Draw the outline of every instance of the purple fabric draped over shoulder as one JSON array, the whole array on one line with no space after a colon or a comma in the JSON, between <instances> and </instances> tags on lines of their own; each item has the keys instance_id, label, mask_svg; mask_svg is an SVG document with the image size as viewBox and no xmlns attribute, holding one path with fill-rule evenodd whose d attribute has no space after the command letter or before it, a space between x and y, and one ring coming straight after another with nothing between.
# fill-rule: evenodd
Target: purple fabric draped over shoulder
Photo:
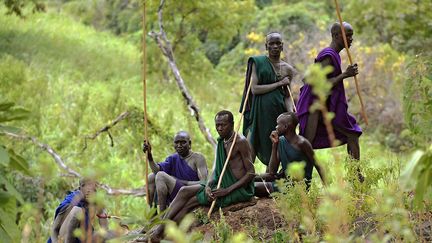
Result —
<instances>
[{"instance_id":1,"label":"purple fabric draped over shoulder","mask_svg":"<svg viewBox=\"0 0 432 243\"><path fill-rule=\"evenodd\" d=\"M359 137L362 133L362 129L358 126L355 117L348 113L348 107L343 82L338 82L332 89L327 101L327 108L329 112L335 112L335 117L332 121L332 125L347 132L356 133ZM299 119L300 135L304 136L307 124L310 106L312 105L316 98L316 97L313 93L312 88L309 84L305 84L300 91L300 95L297 107L297 115ZM340 56L336 51L329 47L327 47L320 52L315 60L315 63L320 62L327 58L331 58L331 63L334 69L332 73L328 74L327 78L335 77L342 73L341 66L341 60ZM318 149L331 147L326 129L321 116L318 124L315 138L312 142L313 148ZM340 145L347 143L347 137L343 134L335 129L335 137L341 142Z\"/></svg>"},{"instance_id":2,"label":"purple fabric draped over shoulder","mask_svg":"<svg viewBox=\"0 0 432 243\"><path fill-rule=\"evenodd\" d=\"M181 180L190 181L199 181L198 173L192 169L184 159L177 153L176 153L168 157L167 157L165 161L158 164L160 168L160 170L165 172L169 175ZM169 196L168 201L171 202L175 197L180 189L184 184L178 180L176 180L176 184L174 189Z\"/></svg>"}]
</instances>

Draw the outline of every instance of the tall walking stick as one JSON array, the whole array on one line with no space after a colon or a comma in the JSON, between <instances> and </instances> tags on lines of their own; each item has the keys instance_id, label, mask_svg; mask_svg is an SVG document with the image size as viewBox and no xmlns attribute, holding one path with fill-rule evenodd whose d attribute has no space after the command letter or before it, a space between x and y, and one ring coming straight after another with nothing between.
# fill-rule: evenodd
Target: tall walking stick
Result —
<instances>
[{"instance_id":1,"label":"tall walking stick","mask_svg":"<svg viewBox=\"0 0 432 243\"><path fill-rule=\"evenodd\" d=\"M349 60L349 61L352 66L353 62L350 53L347 41L344 27L342 17L341 17L339 5L337 0L334 0L336 8L338 18L340 23L342 34L343 39L345 47ZM358 82L357 77L358 76L354 76L355 83L357 94L359 98L361 107L361 115L367 125L368 125L368 121L364 107L363 101L361 96Z\"/></svg>"},{"instance_id":2,"label":"tall walking stick","mask_svg":"<svg viewBox=\"0 0 432 243\"><path fill-rule=\"evenodd\" d=\"M250 92L252 83L250 80L247 90L245 99L243 105L244 103L242 110L239 122L238 122L233 141L231 145L226 159L223 168L219 177L217 187L216 189L219 189L222 181L223 176L227 168L228 163L232 153L240 128L241 123L243 118ZM208 212L208 216L210 219L210 216L215 206L217 198L212 203L210 208Z\"/></svg>"},{"instance_id":3,"label":"tall walking stick","mask_svg":"<svg viewBox=\"0 0 432 243\"><path fill-rule=\"evenodd\" d=\"M146 97L147 93L146 80L146 66L147 62L146 57L146 1L143 1L143 7L142 28L143 32L142 39L142 80L143 84L144 118L144 131L145 141L149 142L148 141L148 130L147 109L147 101ZM145 177L146 191L146 195L147 203L151 204L149 197L150 197L148 187L148 152L146 149L145 154Z\"/></svg>"}]
</instances>

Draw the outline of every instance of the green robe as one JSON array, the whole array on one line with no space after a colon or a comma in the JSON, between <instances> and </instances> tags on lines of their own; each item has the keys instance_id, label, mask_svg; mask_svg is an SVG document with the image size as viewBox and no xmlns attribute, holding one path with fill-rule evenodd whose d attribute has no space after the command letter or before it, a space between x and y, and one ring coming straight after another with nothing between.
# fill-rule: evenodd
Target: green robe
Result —
<instances>
[{"instance_id":1,"label":"green robe","mask_svg":"<svg viewBox=\"0 0 432 243\"><path fill-rule=\"evenodd\" d=\"M270 92L259 95L254 95L250 93L246 107L244 116L243 133L246 137L251 132L250 142L258 158L266 165L268 165L270 160L272 145L271 141L269 137L272 131L275 130L277 117L281 114L287 111L284 99L285 95L281 87ZM248 58L248 66L246 74L245 88L241 104L240 111L241 112L243 108L247 90L249 85L252 71L252 63L255 63L256 72L258 79L258 85L269 84L277 82L276 74L271 63L267 56L256 56Z\"/></svg>"},{"instance_id":2,"label":"green robe","mask_svg":"<svg viewBox=\"0 0 432 243\"><path fill-rule=\"evenodd\" d=\"M252 179L250 182L243 187L237 189L226 196L221 198L217 198L216 205L218 207L225 207L232 204L239 202L249 201L254 195L254 183ZM216 153L216 166L213 179L215 182L211 189L216 189L218 181L226 159L226 152L224 148L223 139L219 138ZM231 171L229 164L223 176L221 184L221 188L227 188L229 187L238 181L233 175ZM198 192L196 196L198 201L201 205L209 205L210 203L205 192L205 184L204 187Z\"/></svg>"}]
</instances>

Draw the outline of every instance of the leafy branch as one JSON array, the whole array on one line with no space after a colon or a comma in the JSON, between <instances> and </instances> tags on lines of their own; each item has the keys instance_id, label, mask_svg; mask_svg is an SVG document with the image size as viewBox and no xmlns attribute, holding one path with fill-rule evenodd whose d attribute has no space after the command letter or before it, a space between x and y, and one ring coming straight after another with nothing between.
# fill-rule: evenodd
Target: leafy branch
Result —
<instances>
[{"instance_id":1,"label":"leafy branch","mask_svg":"<svg viewBox=\"0 0 432 243\"><path fill-rule=\"evenodd\" d=\"M59 167L66 172L66 176L81 178L82 175L70 167L64 162L62 158L50 145L42 143L32 136L24 135L8 131L2 130L0 133L8 136L14 139L21 140L28 140L46 152L51 155L51 156ZM145 188L125 189L120 188L116 189L109 186L105 184L99 184L101 188L105 190L108 195L124 195L141 196L145 196Z\"/></svg>"}]
</instances>

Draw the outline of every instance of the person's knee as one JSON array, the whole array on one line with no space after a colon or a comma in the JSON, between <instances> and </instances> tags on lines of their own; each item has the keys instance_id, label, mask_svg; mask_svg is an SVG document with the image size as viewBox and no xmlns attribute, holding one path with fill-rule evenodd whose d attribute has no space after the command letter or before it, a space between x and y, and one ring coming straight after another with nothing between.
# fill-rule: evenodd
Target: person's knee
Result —
<instances>
[{"instance_id":1,"label":"person's knee","mask_svg":"<svg viewBox=\"0 0 432 243\"><path fill-rule=\"evenodd\" d=\"M69 214L70 215L72 219L78 219L78 220L83 218L84 217L83 210L82 208L75 206L71 209L71 210Z\"/></svg>"},{"instance_id":2,"label":"person's knee","mask_svg":"<svg viewBox=\"0 0 432 243\"><path fill-rule=\"evenodd\" d=\"M187 186L182 186L184 187L181 187L177 195L179 197L184 199L192 197L191 196L192 192L192 188Z\"/></svg>"},{"instance_id":3,"label":"person's knee","mask_svg":"<svg viewBox=\"0 0 432 243\"><path fill-rule=\"evenodd\" d=\"M148 176L148 182L150 183L154 183L155 181L155 174L154 173L150 173Z\"/></svg>"},{"instance_id":4,"label":"person's knee","mask_svg":"<svg viewBox=\"0 0 432 243\"><path fill-rule=\"evenodd\" d=\"M159 194L163 193L167 193L168 189L168 184L167 186L168 180L169 175L167 173L163 172L158 172L155 177L155 180L156 190L158 193Z\"/></svg>"},{"instance_id":5,"label":"person's knee","mask_svg":"<svg viewBox=\"0 0 432 243\"><path fill-rule=\"evenodd\" d=\"M59 234L58 235L59 239L63 238L64 239L68 239L73 236L73 231L77 228L79 228L81 223L84 219L85 215L84 217L83 209L79 207L75 206L70 210L70 211L64 220L59 230Z\"/></svg>"},{"instance_id":6,"label":"person's knee","mask_svg":"<svg viewBox=\"0 0 432 243\"><path fill-rule=\"evenodd\" d=\"M179 191L178 192L177 196L181 198L185 198L188 193L187 187L181 187Z\"/></svg>"},{"instance_id":7,"label":"person's knee","mask_svg":"<svg viewBox=\"0 0 432 243\"><path fill-rule=\"evenodd\" d=\"M155 175L155 179L156 183L163 181L165 181L169 176L166 172L162 171L160 171Z\"/></svg>"}]
</instances>

